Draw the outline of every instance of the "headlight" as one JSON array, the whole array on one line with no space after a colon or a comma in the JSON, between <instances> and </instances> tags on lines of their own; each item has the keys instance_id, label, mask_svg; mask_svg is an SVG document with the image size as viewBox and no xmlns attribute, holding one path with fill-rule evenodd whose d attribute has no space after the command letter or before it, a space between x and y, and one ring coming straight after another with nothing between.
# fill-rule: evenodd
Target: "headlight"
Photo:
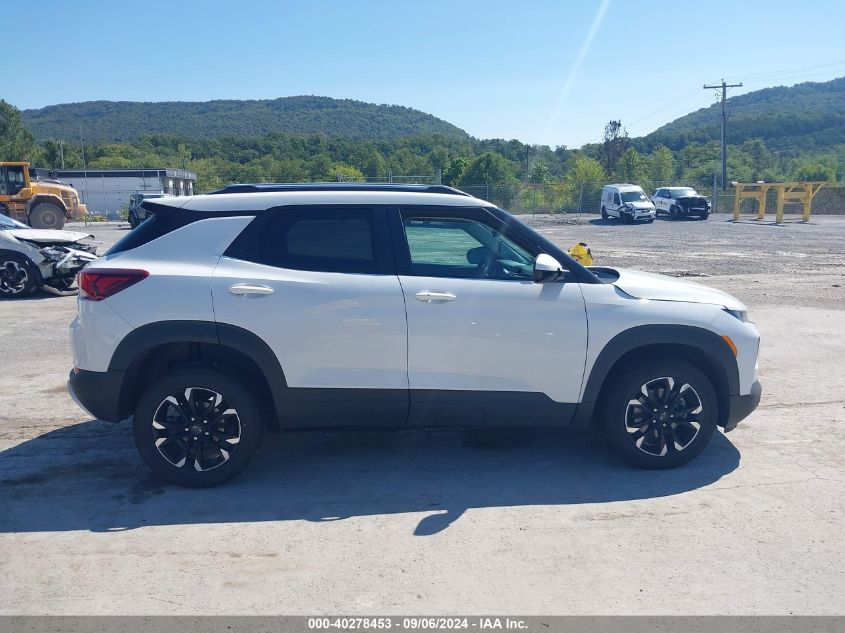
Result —
<instances>
[{"instance_id":1,"label":"headlight","mask_svg":"<svg viewBox=\"0 0 845 633\"><path fill-rule=\"evenodd\" d=\"M51 246L53 247L46 247L39 250L39 252L46 260L51 261L59 261L69 252L61 247Z\"/></svg>"},{"instance_id":2,"label":"headlight","mask_svg":"<svg viewBox=\"0 0 845 633\"><path fill-rule=\"evenodd\" d=\"M744 323L748 321L747 311L743 310L732 310L724 307L724 311Z\"/></svg>"},{"instance_id":3,"label":"headlight","mask_svg":"<svg viewBox=\"0 0 845 633\"><path fill-rule=\"evenodd\" d=\"M74 242L70 247L70 248L87 252L94 254L96 254L96 245L88 243L78 242Z\"/></svg>"}]
</instances>

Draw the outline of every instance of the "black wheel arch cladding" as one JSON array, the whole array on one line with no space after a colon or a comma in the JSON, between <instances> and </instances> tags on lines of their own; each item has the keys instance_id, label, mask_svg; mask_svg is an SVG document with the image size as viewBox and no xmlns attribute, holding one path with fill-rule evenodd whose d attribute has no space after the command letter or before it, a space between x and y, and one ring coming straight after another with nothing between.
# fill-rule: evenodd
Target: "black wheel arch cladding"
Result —
<instances>
[{"instance_id":1,"label":"black wheel arch cladding","mask_svg":"<svg viewBox=\"0 0 845 633\"><path fill-rule=\"evenodd\" d=\"M207 321L162 321L141 326L128 334L117 346L110 362L109 371L119 373L125 376L121 390L119 410L128 413L133 406L131 392L133 379L132 370L137 367L136 362L152 350L166 344L207 344L229 349L250 359L261 373L267 385L276 413L283 409L283 391L287 384L280 363L267 343L255 334L237 326Z\"/></svg>"},{"instance_id":2,"label":"black wheel arch cladding","mask_svg":"<svg viewBox=\"0 0 845 633\"><path fill-rule=\"evenodd\" d=\"M739 394L739 373L736 361L729 347L717 334L709 330L693 326L667 324L663 325L654 324L634 327L617 334L605 345L593 364L587 377L583 393L573 425L583 427L590 426L593 412L608 378L621 360L639 349L657 346L666 354L684 357L688 350L693 350L696 355L701 355L694 364L706 367L705 374L711 377L720 405L720 424L724 424L728 411L730 397Z\"/></svg>"}]
</instances>

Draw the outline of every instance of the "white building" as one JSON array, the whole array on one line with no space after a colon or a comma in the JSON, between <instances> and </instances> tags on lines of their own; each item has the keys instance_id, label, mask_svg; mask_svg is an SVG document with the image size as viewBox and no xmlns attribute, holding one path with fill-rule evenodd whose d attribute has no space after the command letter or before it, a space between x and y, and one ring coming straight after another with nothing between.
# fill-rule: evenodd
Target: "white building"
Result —
<instances>
[{"instance_id":1,"label":"white building","mask_svg":"<svg viewBox=\"0 0 845 633\"><path fill-rule=\"evenodd\" d=\"M100 169L74 170L68 169L51 171L51 177L70 184L79 192L81 199L88 207L89 213L115 218L128 202L131 194L139 192L159 192L168 193L176 196L193 195L197 177L196 173L181 169L164 168L166 169Z\"/></svg>"}]
</instances>

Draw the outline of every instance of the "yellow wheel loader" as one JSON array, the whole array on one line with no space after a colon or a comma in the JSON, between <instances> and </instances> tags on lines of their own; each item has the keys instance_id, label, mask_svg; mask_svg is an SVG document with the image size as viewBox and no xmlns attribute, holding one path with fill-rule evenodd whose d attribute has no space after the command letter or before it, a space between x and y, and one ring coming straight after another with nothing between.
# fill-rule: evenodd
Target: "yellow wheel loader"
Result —
<instances>
[{"instance_id":1,"label":"yellow wheel loader","mask_svg":"<svg viewBox=\"0 0 845 633\"><path fill-rule=\"evenodd\" d=\"M87 213L87 207L80 202L78 194L74 188L66 183L48 178L45 170L36 170L27 162L0 162L0 212L14 219L40 229L62 229L66 220L83 218Z\"/></svg>"}]
</instances>

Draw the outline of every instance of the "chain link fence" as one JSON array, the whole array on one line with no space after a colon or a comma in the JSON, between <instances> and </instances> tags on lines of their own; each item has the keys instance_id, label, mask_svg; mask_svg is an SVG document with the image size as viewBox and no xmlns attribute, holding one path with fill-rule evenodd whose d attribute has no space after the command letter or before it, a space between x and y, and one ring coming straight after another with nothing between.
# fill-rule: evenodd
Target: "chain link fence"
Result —
<instances>
[{"instance_id":1,"label":"chain link fence","mask_svg":"<svg viewBox=\"0 0 845 633\"><path fill-rule=\"evenodd\" d=\"M517 183L500 187L487 183L460 184L460 189L472 195L492 202L516 214L600 214L602 189L609 181L576 183ZM699 184L673 180L669 181L636 181L631 184L639 185L650 198L659 187L689 186L711 201L714 213L733 214L735 197L733 187L724 192L712 184ZM845 214L845 185L824 186L815 198L812 207L812 214ZM786 202L785 215L801 215L803 208L801 202ZM756 201L744 201L741 210L742 215L757 214ZM766 202L766 213L776 213L775 191L771 191Z\"/></svg>"}]
</instances>

